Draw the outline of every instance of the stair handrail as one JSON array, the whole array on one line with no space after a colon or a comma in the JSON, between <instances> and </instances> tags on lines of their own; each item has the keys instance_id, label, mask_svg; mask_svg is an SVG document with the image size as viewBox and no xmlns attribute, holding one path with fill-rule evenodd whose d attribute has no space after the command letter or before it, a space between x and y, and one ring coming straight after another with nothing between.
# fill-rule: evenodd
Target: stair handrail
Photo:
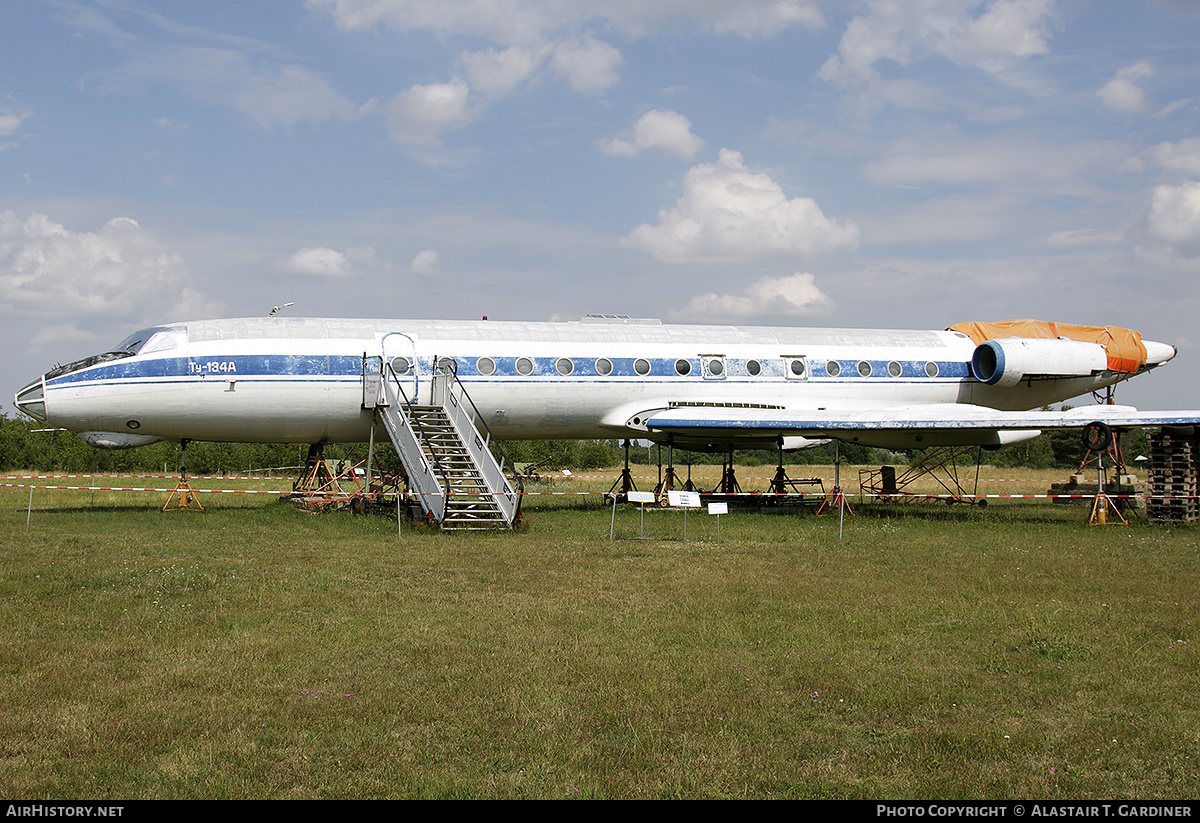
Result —
<instances>
[{"instance_id":1,"label":"stair handrail","mask_svg":"<svg viewBox=\"0 0 1200 823\"><path fill-rule=\"evenodd\" d=\"M430 472L441 487L443 496L447 499L451 496L451 489L449 473L442 464L438 456L431 448L427 456L423 449L420 454L423 461L427 464L431 463ZM396 374L390 363L384 361L382 368L384 378L382 382L386 388L394 387L398 394L397 401L405 406L410 407L414 404L408 397L401 383L400 375ZM420 441L429 442L424 428L419 420L406 413L403 418L411 428L415 426Z\"/></svg>"},{"instance_id":2,"label":"stair handrail","mask_svg":"<svg viewBox=\"0 0 1200 823\"><path fill-rule=\"evenodd\" d=\"M457 376L457 361L448 357L439 361L435 360L435 367L446 379L448 386L442 390L447 392L447 400L457 397L452 403L440 402L450 416L451 412L449 407L453 405L453 413L456 417L464 408L460 401L465 398L473 425L483 436L483 449L490 452L490 446L494 443L498 456L493 452L493 456L497 461L501 479L504 483L507 491L515 497L515 505L512 521L515 524L519 518L524 495L524 487L514 463L509 459L500 441L494 438L488 425L464 386ZM436 402L437 382L437 373L431 383L431 398ZM511 482L506 474L506 470L511 476Z\"/></svg>"}]
</instances>

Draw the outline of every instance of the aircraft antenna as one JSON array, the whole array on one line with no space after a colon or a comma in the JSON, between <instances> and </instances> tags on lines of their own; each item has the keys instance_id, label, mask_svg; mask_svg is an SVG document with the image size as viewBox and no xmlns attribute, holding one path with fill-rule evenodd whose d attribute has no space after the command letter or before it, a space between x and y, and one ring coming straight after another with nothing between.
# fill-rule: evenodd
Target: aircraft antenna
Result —
<instances>
[{"instance_id":1,"label":"aircraft antenna","mask_svg":"<svg viewBox=\"0 0 1200 823\"><path fill-rule=\"evenodd\" d=\"M286 308L294 305L294 302L287 302L283 304L274 307L269 311L268 317L272 317L283 308Z\"/></svg>"}]
</instances>

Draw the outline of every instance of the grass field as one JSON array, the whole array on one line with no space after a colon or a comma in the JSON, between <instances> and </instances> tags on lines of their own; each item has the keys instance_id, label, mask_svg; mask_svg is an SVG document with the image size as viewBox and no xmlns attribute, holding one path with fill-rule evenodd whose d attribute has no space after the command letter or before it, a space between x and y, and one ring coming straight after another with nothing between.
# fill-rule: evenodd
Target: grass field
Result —
<instances>
[{"instance_id":1,"label":"grass field","mask_svg":"<svg viewBox=\"0 0 1200 823\"><path fill-rule=\"evenodd\" d=\"M0 488L0 794L12 798L810 798L969 799L1194 798L1200 796L1200 668L1197 652L1200 529L1165 525L1088 526L1086 509L1031 499L998 499L985 508L887 505L849 498L856 517L839 517L736 513L714 517L682 513L623 507L614 514L602 498L614 474L531 484L525 527L518 533L453 535L398 526L394 520L299 512L270 495L202 495L206 513L160 512L166 493L34 489ZM1061 475L983 468L980 493L1041 494ZM196 480L194 487L288 489L287 481ZM171 488L173 480L96 480L95 485ZM743 486L764 487L772 467L742 469ZM791 474L832 477L832 469L803 467ZM43 480L38 485L89 485L89 479ZM842 472L847 490L857 490L856 469Z\"/></svg>"}]
</instances>

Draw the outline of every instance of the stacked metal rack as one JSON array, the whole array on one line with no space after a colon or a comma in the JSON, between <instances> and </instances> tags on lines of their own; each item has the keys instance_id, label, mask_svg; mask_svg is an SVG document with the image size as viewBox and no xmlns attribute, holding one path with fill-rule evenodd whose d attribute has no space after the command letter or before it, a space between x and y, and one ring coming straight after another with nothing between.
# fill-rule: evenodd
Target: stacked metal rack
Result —
<instances>
[{"instance_id":1,"label":"stacked metal rack","mask_svg":"<svg viewBox=\"0 0 1200 823\"><path fill-rule=\"evenodd\" d=\"M1150 522L1195 523L1200 517L1200 500L1197 496L1197 464L1200 457L1200 441L1195 430L1173 431L1164 428L1163 432L1150 435L1150 451L1149 494L1147 502L1147 515Z\"/></svg>"}]
</instances>

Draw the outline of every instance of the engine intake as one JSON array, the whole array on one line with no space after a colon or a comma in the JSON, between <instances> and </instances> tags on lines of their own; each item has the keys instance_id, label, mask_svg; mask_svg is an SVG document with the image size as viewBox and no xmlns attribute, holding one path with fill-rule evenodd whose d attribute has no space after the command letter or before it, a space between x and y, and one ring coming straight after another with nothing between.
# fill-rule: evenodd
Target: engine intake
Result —
<instances>
[{"instance_id":1,"label":"engine intake","mask_svg":"<svg viewBox=\"0 0 1200 823\"><path fill-rule=\"evenodd\" d=\"M1104 371L1108 364L1107 350L1099 344L1062 339L1005 338L985 341L975 349L971 362L971 373L974 378L986 384L1006 388L1014 386L1028 378L1085 377Z\"/></svg>"}]
</instances>

